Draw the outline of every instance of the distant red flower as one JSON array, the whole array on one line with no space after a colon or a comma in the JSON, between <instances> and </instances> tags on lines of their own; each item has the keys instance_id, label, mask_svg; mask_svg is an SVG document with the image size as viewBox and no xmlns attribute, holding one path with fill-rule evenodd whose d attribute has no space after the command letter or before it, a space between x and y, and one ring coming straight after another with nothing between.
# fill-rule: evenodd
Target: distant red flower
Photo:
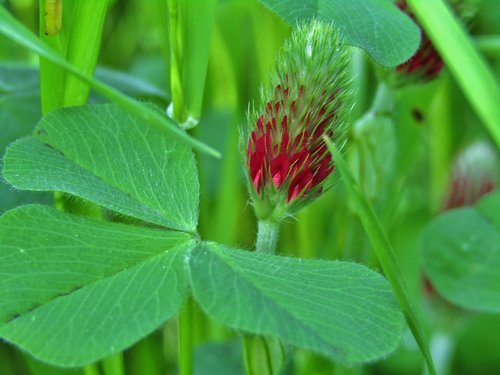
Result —
<instances>
[{"instance_id":1,"label":"distant red flower","mask_svg":"<svg viewBox=\"0 0 500 375\"><path fill-rule=\"evenodd\" d=\"M456 157L454 162L447 194L444 203L442 207L442 211L471 206L475 205L484 196L498 188L500 164L496 149L487 142L477 142L462 150ZM430 298L441 297L434 287L432 283L425 274L422 276L423 286L426 296Z\"/></svg>"},{"instance_id":2,"label":"distant red flower","mask_svg":"<svg viewBox=\"0 0 500 375\"><path fill-rule=\"evenodd\" d=\"M411 18L416 22L420 29L421 35L421 43L415 54L406 62L396 67L396 71L408 75L414 75L424 81L432 80L438 76L442 70L444 64L442 59L425 32L424 32L422 28L418 23L414 15L409 8L406 0L399 0L396 5Z\"/></svg>"},{"instance_id":3,"label":"distant red flower","mask_svg":"<svg viewBox=\"0 0 500 375\"><path fill-rule=\"evenodd\" d=\"M300 86L298 98L290 101L288 88L277 85L275 92L275 100L267 103L266 112L258 117L256 128L252 132L248 142L248 163L251 181L259 195L266 188L282 189L287 192L287 202L309 193L311 189L315 188L329 176L334 168L331 157L321 136L325 134L332 136L332 131L325 131L335 115L333 109L327 110L325 105L315 112L314 108L302 115L298 113L297 106L305 103L305 86Z\"/></svg>"},{"instance_id":4,"label":"distant red flower","mask_svg":"<svg viewBox=\"0 0 500 375\"><path fill-rule=\"evenodd\" d=\"M443 210L448 210L454 208L471 206L478 202L482 197L497 188L499 164L497 155L495 149L485 142L480 142L471 145L458 154L454 164L448 194L445 202L443 206Z\"/></svg>"}]
</instances>

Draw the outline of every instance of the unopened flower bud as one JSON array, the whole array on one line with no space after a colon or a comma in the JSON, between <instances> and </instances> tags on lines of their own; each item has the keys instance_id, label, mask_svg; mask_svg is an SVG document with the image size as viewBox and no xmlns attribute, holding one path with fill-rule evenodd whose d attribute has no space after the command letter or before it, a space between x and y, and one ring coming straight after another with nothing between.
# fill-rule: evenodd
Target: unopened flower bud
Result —
<instances>
[{"instance_id":1,"label":"unopened flower bud","mask_svg":"<svg viewBox=\"0 0 500 375\"><path fill-rule=\"evenodd\" d=\"M249 131L245 141L244 157L245 161L250 193L259 219L281 220L315 198L323 191L326 178L332 173L334 166L322 136L326 135L338 142L346 135L348 121L346 116L352 105L351 81L349 65L349 56L343 46L338 34L332 25L315 20L298 27L286 43L282 51L277 57L270 81L270 87L262 90L262 103L258 110L253 109L248 115Z\"/></svg>"}]
</instances>

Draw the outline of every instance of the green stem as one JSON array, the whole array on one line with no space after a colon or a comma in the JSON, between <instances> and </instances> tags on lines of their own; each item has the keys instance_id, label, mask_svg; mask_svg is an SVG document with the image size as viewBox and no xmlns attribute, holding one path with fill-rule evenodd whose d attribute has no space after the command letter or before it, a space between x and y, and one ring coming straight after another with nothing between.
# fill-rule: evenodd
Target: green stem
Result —
<instances>
[{"instance_id":1,"label":"green stem","mask_svg":"<svg viewBox=\"0 0 500 375\"><path fill-rule=\"evenodd\" d=\"M243 335L243 355L246 375L275 375L279 373L285 361L285 352L282 344L279 340L255 335ZM266 220L258 220L258 229L256 245L256 251L271 254L275 254L279 231L279 223L274 221Z\"/></svg>"},{"instance_id":2,"label":"green stem","mask_svg":"<svg viewBox=\"0 0 500 375\"><path fill-rule=\"evenodd\" d=\"M274 338L252 335L245 335L243 338L243 354L245 371L247 375L274 375L279 374L285 362L286 354L283 344L279 340Z\"/></svg>"},{"instance_id":3,"label":"green stem","mask_svg":"<svg viewBox=\"0 0 500 375\"><path fill-rule=\"evenodd\" d=\"M325 142L335 161L336 166L340 172L346 187L356 208L358 214L372 245L372 247L386 276L392 287L395 295L405 316L410 329L426 361L428 367L429 373L433 375L437 374L433 362L423 331L409 297L405 282L400 269L390 242L372 206L362 192L354 177L351 173L345 161L336 145L328 138L324 136Z\"/></svg>"},{"instance_id":4,"label":"green stem","mask_svg":"<svg viewBox=\"0 0 500 375\"><path fill-rule=\"evenodd\" d=\"M100 372L98 367L97 364L91 364L83 367L83 374L86 375L100 375Z\"/></svg>"},{"instance_id":5,"label":"green stem","mask_svg":"<svg viewBox=\"0 0 500 375\"><path fill-rule=\"evenodd\" d=\"M48 59L40 56L39 66L40 72L40 89L42 112L45 115L50 111L61 106L63 98L65 73L63 68L54 63ZM54 35L46 35L45 4L46 0L39 0L39 38L48 45L59 55L64 56L65 52L62 41L63 30Z\"/></svg>"},{"instance_id":6,"label":"green stem","mask_svg":"<svg viewBox=\"0 0 500 375\"><path fill-rule=\"evenodd\" d=\"M104 375L123 375L125 374L123 358L123 354L120 352L106 358L102 360L102 369Z\"/></svg>"},{"instance_id":7,"label":"green stem","mask_svg":"<svg viewBox=\"0 0 500 375\"><path fill-rule=\"evenodd\" d=\"M74 5L71 29L69 32L69 37L67 51L67 59L69 63L73 64L82 71L90 75L93 75L99 56L101 41L108 4L108 0L74 0ZM64 106L76 106L86 104L90 91L89 85L73 75L67 74L65 77L63 103Z\"/></svg>"},{"instance_id":8,"label":"green stem","mask_svg":"<svg viewBox=\"0 0 500 375\"><path fill-rule=\"evenodd\" d=\"M178 324L178 353L179 375L193 375L193 358L194 336L193 324L194 320L194 302L191 296L187 299L180 313Z\"/></svg>"},{"instance_id":9,"label":"green stem","mask_svg":"<svg viewBox=\"0 0 500 375\"><path fill-rule=\"evenodd\" d=\"M179 128L175 122L147 105L137 101L123 94L114 88L95 79L91 75L84 72L67 61L41 41L15 19L4 7L0 7L0 33L9 39L14 41L56 64L87 83L96 91L134 115L136 115L144 120L149 124L175 139L188 144L198 151L220 158L220 153L216 150L198 140L191 137L183 130Z\"/></svg>"},{"instance_id":10,"label":"green stem","mask_svg":"<svg viewBox=\"0 0 500 375\"><path fill-rule=\"evenodd\" d=\"M170 45L170 76L172 101L171 106L171 117L176 119L179 123L183 123L186 119L187 115L185 107L182 81L181 66L182 56L180 47L182 34L180 22L179 5L177 0L168 0L169 10L169 23Z\"/></svg>"},{"instance_id":11,"label":"green stem","mask_svg":"<svg viewBox=\"0 0 500 375\"><path fill-rule=\"evenodd\" d=\"M279 234L279 223L273 221L263 220L259 220L258 225L258 231L256 245L256 251L265 253L274 254L276 250L276 247Z\"/></svg>"}]
</instances>

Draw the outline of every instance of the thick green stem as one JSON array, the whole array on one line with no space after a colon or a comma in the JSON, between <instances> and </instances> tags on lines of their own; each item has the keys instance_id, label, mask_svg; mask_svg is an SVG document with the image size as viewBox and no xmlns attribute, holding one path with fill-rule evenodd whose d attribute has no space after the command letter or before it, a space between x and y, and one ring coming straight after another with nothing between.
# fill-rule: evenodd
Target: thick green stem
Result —
<instances>
[{"instance_id":1,"label":"thick green stem","mask_svg":"<svg viewBox=\"0 0 500 375\"><path fill-rule=\"evenodd\" d=\"M178 353L179 375L193 375L193 348L194 344L193 327L193 323L194 319L193 314L194 309L192 296L188 298L180 313L178 324Z\"/></svg>"},{"instance_id":2,"label":"thick green stem","mask_svg":"<svg viewBox=\"0 0 500 375\"><path fill-rule=\"evenodd\" d=\"M125 375L123 356L122 352L120 352L103 359L101 363L104 375Z\"/></svg>"},{"instance_id":3,"label":"thick green stem","mask_svg":"<svg viewBox=\"0 0 500 375\"><path fill-rule=\"evenodd\" d=\"M275 375L279 373L285 361L285 353L282 343L276 339L252 335L245 335L243 338L243 353L246 375ZM279 223L274 221L266 220L258 220L258 229L256 245L256 251L271 254L275 254L279 231Z\"/></svg>"},{"instance_id":4,"label":"thick green stem","mask_svg":"<svg viewBox=\"0 0 500 375\"><path fill-rule=\"evenodd\" d=\"M63 98L65 73L63 68L40 56L39 68L40 68L40 89L42 112L44 115L50 111L61 106ZM51 33L47 33L46 16L46 0L40 0L39 5L39 37L53 49L58 54L64 56L65 52L63 45L62 38L63 30ZM62 3L59 4L62 8Z\"/></svg>"},{"instance_id":5,"label":"thick green stem","mask_svg":"<svg viewBox=\"0 0 500 375\"><path fill-rule=\"evenodd\" d=\"M277 242L279 234L279 223L272 221L263 220L259 220L258 225L258 231L256 245L256 251L265 253L274 254L276 249Z\"/></svg>"},{"instance_id":6,"label":"thick green stem","mask_svg":"<svg viewBox=\"0 0 500 375\"><path fill-rule=\"evenodd\" d=\"M98 367L97 364L94 363L83 367L83 374L86 375L100 375L100 372Z\"/></svg>"},{"instance_id":7,"label":"thick green stem","mask_svg":"<svg viewBox=\"0 0 500 375\"><path fill-rule=\"evenodd\" d=\"M285 350L283 344L277 339L269 337L250 335L245 335L243 338L243 351L245 371L247 375L274 375L279 374L285 362L286 356Z\"/></svg>"}]
</instances>

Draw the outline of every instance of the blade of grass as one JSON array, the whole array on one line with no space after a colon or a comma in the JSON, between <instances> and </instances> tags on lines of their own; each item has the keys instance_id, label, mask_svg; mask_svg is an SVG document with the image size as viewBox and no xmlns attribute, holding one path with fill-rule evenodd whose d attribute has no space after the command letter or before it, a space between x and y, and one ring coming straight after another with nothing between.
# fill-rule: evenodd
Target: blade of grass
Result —
<instances>
[{"instance_id":1,"label":"blade of grass","mask_svg":"<svg viewBox=\"0 0 500 375\"><path fill-rule=\"evenodd\" d=\"M414 309L410 301L406 286L389 240L372 206L363 194L360 188L337 147L330 139L324 136L325 142L335 161L335 164L339 171L343 179L345 185L357 210L358 214L386 277L390 283L397 299L405 316L411 331L425 359L430 374L436 375L436 373L430 352L421 327L416 316Z\"/></svg>"},{"instance_id":2,"label":"blade of grass","mask_svg":"<svg viewBox=\"0 0 500 375\"><path fill-rule=\"evenodd\" d=\"M463 92L496 143L500 147L500 89L493 74L482 57L478 52L464 28L452 13L442 0L408 0L418 20L425 30L460 86Z\"/></svg>"},{"instance_id":3,"label":"blade of grass","mask_svg":"<svg viewBox=\"0 0 500 375\"><path fill-rule=\"evenodd\" d=\"M74 0L73 16L67 50L67 58L68 62L74 65L87 74L93 75L98 59L104 22L108 4L108 0ZM90 90L89 85L73 75L66 75L64 83L64 91L63 106L81 105L86 103Z\"/></svg>"},{"instance_id":4,"label":"blade of grass","mask_svg":"<svg viewBox=\"0 0 500 375\"><path fill-rule=\"evenodd\" d=\"M193 328L194 318L193 314L194 312L194 303L193 298L189 296L179 314L178 329L178 349L179 355L178 357L179 375L193 375L194 368L193 357L194 359L193 346L193 340L194 332Z\"/></svg>"},{"instance_id":5,"label":"blade of grass","mask_svg":"<svg viewBox=\"0 0 500 375\"><path fill-rule=\"evenodd\" d=\"M201 115L204 88L213 26L215 15L215 0L197 0L189 1L169 0L170 67L171 88L172 96L172 116L180 122L184 128L190 128L196 126Z\"/></svg>"},{"instance_id":6,"label":"blade of grass","mask_svg":"<svg viewBox=\"0 0 500 375\"><path fill-rule=\"evenodd\" d=\"M104 375L125 375L124 363L123 358L123 353L119 352L106 358L102 360L102 369Z\"/></svg>"},{"instance_id":7,"label":"blade of grass","mask_svg":"<svg viewBox=\"0 0 500 375\"><path fill-rule=\"evenodd\" d=\"M63 97L65 72L63 68L53 63L48 59L40 57L39 68L40 66L40 92L42 109L42 113L45 114L51 110L61 106ZM39 3L39 35L40 39L53 49L57 54L65 55L62 38L64 30L60 30L56 35L47 35L46 31L45 8L46 0L40 0Z\"/></svg>"},{"instance_id":8,"label":"blade of grass","mask_svg":"<svg viewBox=\"0 0 500 375\"><path fill-rule=\"evenodd\" d=\"M2 6L0 9L0 33L12 40L35 52L63 68L76 76L88 84L96 91L110 100L119 105L128 111L140 117L165 133L180 141L188 144L198 151L220 158L220 153L211 147L189 136L184 130L180 129L174 121L143 104L121 93L115 89L97 80L90 75L83 72L68 62L40 40L26 28L22 25Z\"/></svg>"},{"instance_id":9,"label":"blade of grass","mask_svg":"<svg viewBox=\"0 0 500 375\"><path fill-rule=\"evenodd\" d=\"M83 369L83 374L86 375L100 375L100 372L98 367L97 364L89 364L91 365L84 366Z\"/></svg>"},{"instance_id":10,"label":"blade of grass","mask_svg":"<svg viewBox=\"0 0 500 375\"><path fill-rule=\"evenodd\" d=\"M430 135L429 140L430 194L431 211L436 213L440 209L443 198L443 194L446 190L449 176L451 153L452 147L451 148L453 121L451 116L452 108L450 94L450 76L445 76L438 88L433 102L429 112Z\"/></svg>"}]
</instances>

